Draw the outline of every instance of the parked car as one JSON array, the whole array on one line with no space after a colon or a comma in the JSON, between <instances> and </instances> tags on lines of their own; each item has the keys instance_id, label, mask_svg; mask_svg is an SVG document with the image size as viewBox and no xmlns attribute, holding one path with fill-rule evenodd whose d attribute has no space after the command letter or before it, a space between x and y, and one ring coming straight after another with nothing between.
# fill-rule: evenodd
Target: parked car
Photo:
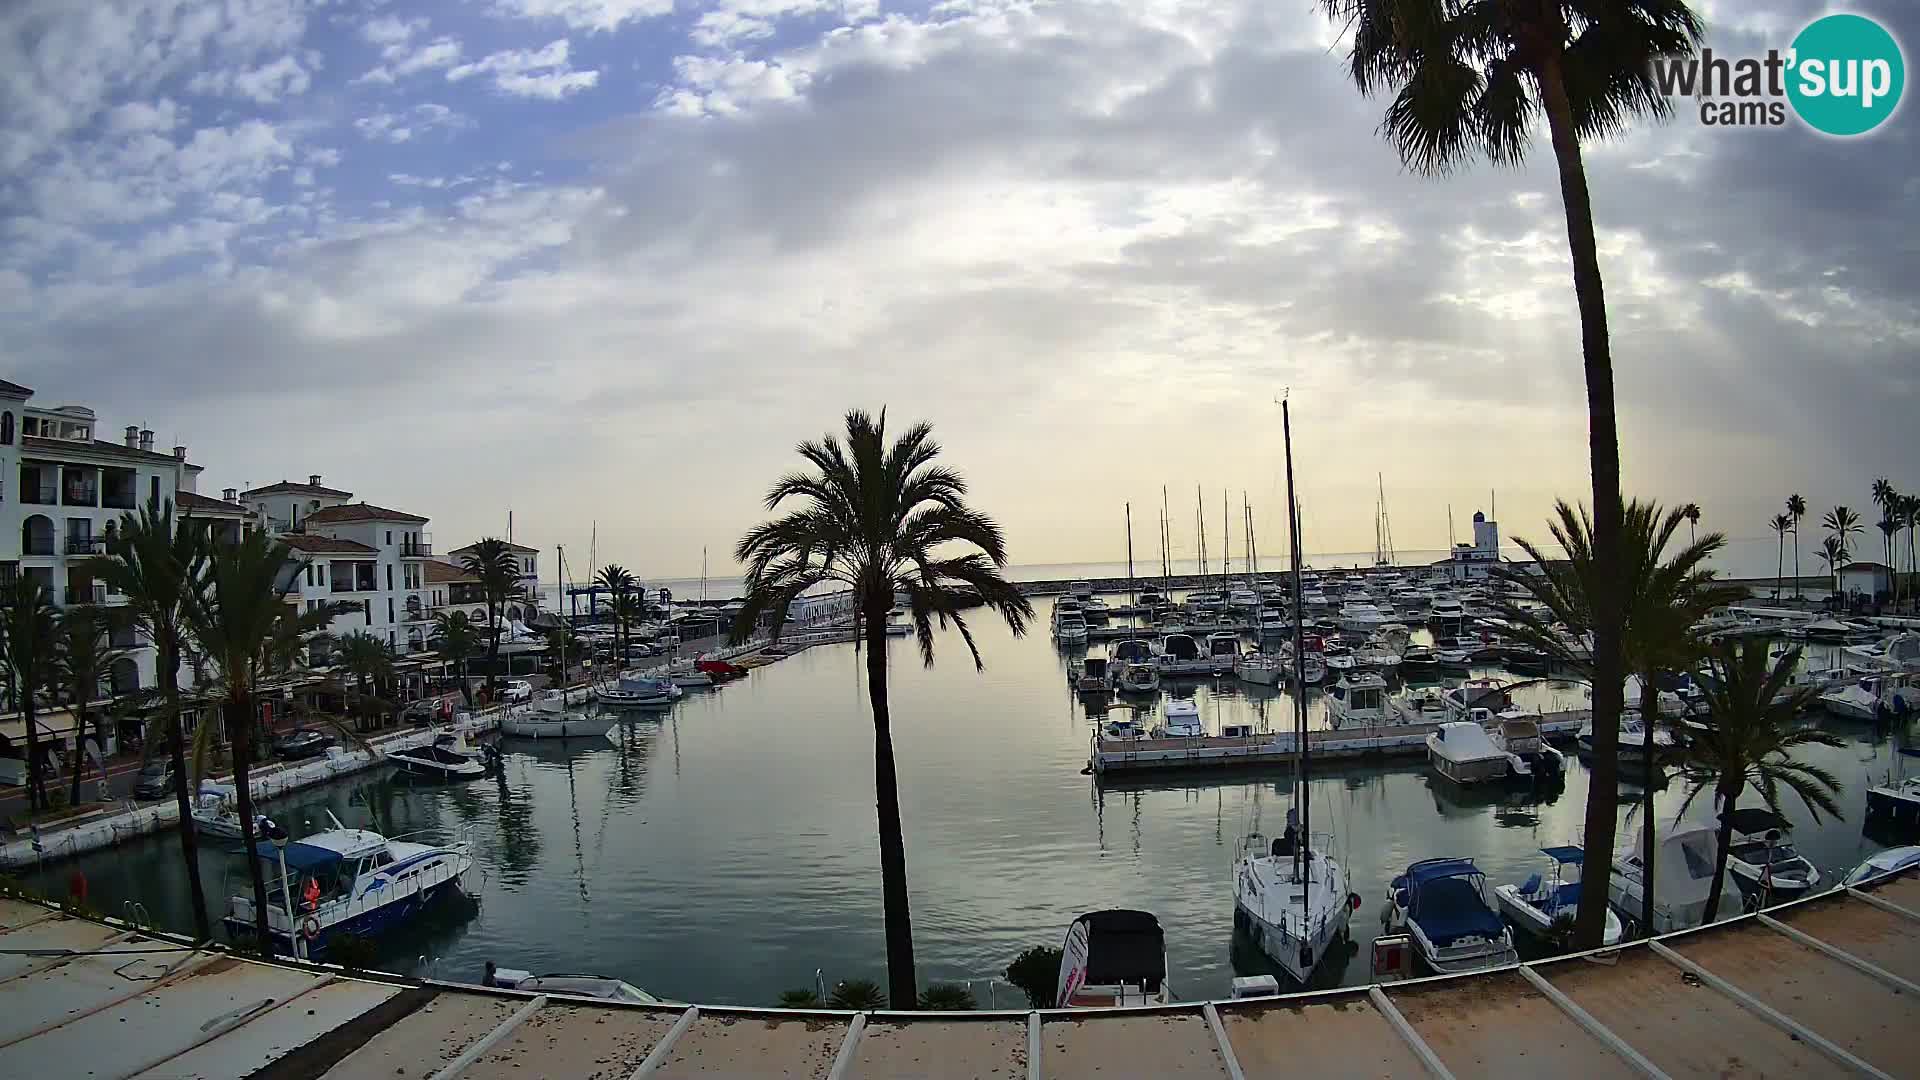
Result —
<instances>
[{"instance_id":1,"label":"parked car","mask_svg":"<svg viewBox=\"0 0 1920 1080\"><path fill-rule=\"evenodd\" d=\"M276 755L284 759L293 760L319 756L335 743L333 738L314 729L299 729L275 741L274 748Z\"/></svg>"},{"instance_id":2,"label":"parked car","mask_svg":"<svg viewBox=\"0 0 1920 1080\"><path fill-rule=\"evenodd\" d=\"M133 797L142 800L156 800L168 797L172 794L173 776L170 763L164 760L150 762L139 773L133 789Z\"/></svg>"},{"instance_id":3,"label":"parked car","mask_svg":"<svg viewBox=\"0 0 1920 1080\"><path fill-rule=\"evenodd\" d=\"M528 702L532 697L533 689L531 682L523 679L511 679L504 682L503 695L504 700L511 703Z\"/></svg>"}]
</instances>

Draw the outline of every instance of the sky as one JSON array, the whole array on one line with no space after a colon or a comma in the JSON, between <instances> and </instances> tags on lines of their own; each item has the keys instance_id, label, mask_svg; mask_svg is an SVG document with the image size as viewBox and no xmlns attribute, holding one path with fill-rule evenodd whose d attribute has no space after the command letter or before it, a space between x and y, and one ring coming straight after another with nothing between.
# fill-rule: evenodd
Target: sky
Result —
<instances>
[{"instance_id":1,"label":"sky","mask_svg":"<svg viewBox=\"0 0 1920 1080\"><path fill-rule=\"evenodd\" d=\"M596 554L656 577L696 574L707 546L717 574L799 440L829 432L851 406L929 422L981 508L1005 524L1016 563L1123 558L1123 505L1133 503L1137 547L1151 551L1162 485L1170 489L1177 552L1191 551L1196 487L1217 530L1221 493L1253 505L1263 553L1285 545L1279 397L1289 396L1307 545L1315 551L1372 550L1376 491L1383 485L1398 548L1437 548L1495 498L1505 533L1538 536L1552 500L1590 492L1579 332L1556 168L1541 131L1523 167L1469 166L1441 179L1409 173L1377 130L1384 103L1351 87L1338 34L1312 1L689 0L10 0L0 17L0 373L36 389L36 404L88 403L109 434L139 423L204 466L203 493L319 474L371 502L428 516L443 549L514 526L517 541ZM1690 109L1585 149L1610 315L1627 493L1703 506L1703 526L1758 537L1788 491L1868 515L1871 477L1920 486L1920 122L1912 102L1869 137L1836 141L1806 129L1704 128ZM1709 45L1725 56L1782 46L1825 5L1809 0L1704 3ZM1882 18L1916 56L1920 11L1886 0L1853 9Z\"/></svg>"}]
</instances>

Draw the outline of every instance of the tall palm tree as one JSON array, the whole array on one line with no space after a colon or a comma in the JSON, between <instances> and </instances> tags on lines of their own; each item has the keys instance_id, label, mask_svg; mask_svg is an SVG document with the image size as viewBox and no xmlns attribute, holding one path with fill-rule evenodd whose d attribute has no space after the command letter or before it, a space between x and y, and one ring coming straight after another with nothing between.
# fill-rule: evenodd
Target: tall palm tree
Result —
<instances>
[{"instance_id":1,"label":"tall palm tree","mask_svg":"<svg viewBox=\"0 0 1920 1080\"><path fill-rule=\"evenodd\" d=\"M1023 635L1033 610L1003 575L1007 552L1000 526L965 503L966 485L958 471L934 462L941 451L926 423L915 424L889 443L884 410L877 419L858 409L846 414L844 441L832 434L796 447L811 469L785 475L773 484L764 501L769 513L793 499L802 505L749 530L736 546L735 559L747 568L745 602L732 627L732 641L745 641L766 614L777 638L793 601L817 585L834 582L851 590L864 635L869 695L875 730L875 784L888 961L889 998L897 1003L917 1000L905 857L891 729L885 626L897 594L905 593L923 665L934 662L934 624L956 627L980 671L984 665L962 609L983 604L1005 620L1016 636Z\"/></svg>"},{"instance_id":2,"label":"tall palm tree","mask_svg":"<svg viewBox=\"0 0 1920 1080\"><path fill-rule=\"evenodd\" d=\"M80 802L82 776L85 770L84 744L91 703L100 697L100 686L115 662L127 655L127 650L110 647L108 613L91 605L77 605L60 612L56 626L55 655L60 680L64 685L74 716L76 749L69 804L76 805ZM107 710L101 710L94 737L104 762L107 735L106 724Z\"/></svg>"},{"instance_id":3,"label":"tall palm tree","mask_svg":"<svg viewBox=\"0 0 1920 1080\"><path fill-rule=\"evenodd\" d=\"M1362 93L1393 92L1381 129L1410 169L1441 175L1481 155L1497 164L1516 164L1524 157L1535 123L1544 116L1560 180L1582 336L1583 365L1588 399L1596 570L1605 581L1618 578L1623 508L1610 343L1591 201L1582 155L1582 142L1620 133L1637 117L1665 117L1671 108L1655 83L1651 63L1656 57L1691 55L1702 36L1701 21L1682 0L1622 0L1599 6L1576 0L1496 0L1440 4L1427 0L1320 0L1335 25L1351 29L1350 76ZM1593 596L1596 731L1613 729L1621 710L1622 614L1612 596ZM1611 777L1597 777L1586 815L1589 840L1612 837ZM1582 920L1582 947L1598 946L1604 928L1596 916Z\"/></svg>"},{"instance_id":4,"label":"tall palm tree","mask_svg":"<svg viewBox=\"0 0 1920 1080\"><path fill-rule=\"evenodd\" d=\"M190 890L197 934L202 941L211 937L206 898L199 873L196 839L188 790L179 677L187 612L204 587L208 548L205 532L193 522L176 516L172 500L151 500L137 513L124 513L108 544L108 554L90 561L89 574L128 598L124 609L154 644L178 815L178 834Z\"/></svg>"},{"instance_id":5,"label":"tall palm tree","mask_svg":"<svg viewBox=\"0 0 1920 1080\"><path fill-rule=\"evenodd\" d=\"M1782 591L1782 581L1784 574L1784 559L1786 535L1793 527L1793 521L1789 515L1782 513L1774 516L1769 522L1769 527L1776 532L1778 540L1775 599L1779 599Z\"/></svg>"},{"instance_id":6,"label":"tall palm tree","mask_svg":"<svg viewBox=\"0 0 1920 1080\"><path fill-rule=\"evenodd\" d=\"M36 717L36 695L44 688L53 688L58 669L55 636L56 614L47 590L35 579L23 573L17 575L4 599L5 609L0 615L1 646L10 684L25 728L27 756L27 791L30 810L38 811L49 806L42 766Z\"/></svg>"},{"instance_id":7,"label":"tall palm tree","mask_svg":"<svg viewBox=\"0 0 1920 1080\"><path fill-rule=\"evenodd\" d=\"M1802 650L1794 648L1769 667L1765 642L1717 643L1711 658L1714 680L1705 690L1704 730L1696 732L1689 742L1683 772L1688 790L1680 810L1682 815L1700 793L1712 789L1719 812L1717 871L1711 884L1704 919L1709 923L1716 918L1722 893L1731 836L1732 814L1749 785L1760 794L1767 807L1778 815L1780 787L1785 786L1796 794L1817 823L1823 811L1838 819L1843 817L1834 797L1843 791L1840 782L1825 768L1793 760L1793 749L1808 745L1843 747L1841 738L1817 728L1797 726L1797 716L1810 704L1818 688L1790 686Z\"/></svg>"},{"instance_id":8,"label":"tall palm tree","mask_svg":"<svg viewBox=\"0 0 1920 1080\"><path fill-rule=\"evenodd\" d=\"M1833 588L1835 605L1839 606L1844 600L1840 595L1840 570L1848 561L1850 557L1845 545L1836 534L1825 536L1822 548L1817 554L1828 566L1828 576Z\"/></svg>"},{"instance_id":9,"label":"tall palm tree","mask_svg":"<svg viewBox=\"0 0 1920 1080\"><path fill-rule=\"evenodd\" d=\"M637 591L625 594L617 598L612 604L611 613L627 640L631 642L631 627L644 622L646 615L646 602L643 594ZM623 649L621 663L624 664L626 654Z\"/></svg>"},{"instance_id":10,"label":"tall palm tree","mask_svg":"<svg viewBox=\"0 0 1920 1080\"><path fill-rule=\"evenodd\" d=\"M220 702L231 751L238 817L252 886L256 942L263 955L272 955L274 943L269 932L265 872L258 852L250 773L256 743L257 691L263 660L270 662L283 653L286 641L323 629L339 613L331 606L295 615L288 602L305 565L287 546L261 532L250 532L236 543L214 544L209 561L206 589L196 594L187 609L186 625L198 647L218 673L212 689Z\"/></svg>"},{"instance_id":11,"label":"tall palm tree","mask_svg":"<svg viewBox=\"0 0 1920 1080\"><path fill-rule=\"evenodd\" d=\"M1689 502L1681 511L1689 525L1690 535L1690 543L1695 537L1695 529L1702 516L1702 511L1698 504Z\"/></svg>"},{"instance_id":12,"label":"tall palm tree","mask_svg":"<svg viewBox=\"0 0 1920 1080\"><path fill-rule=\"evenodd\" d=\"M393 671L393 656L387 643L363 631L355 631L337 639L334 644L333 662L353 677L363 721L369 718L366 714L377 708L372 693L374 682L390 677Z\"/></svg>"},{"instance_id":13,"label":"tall palm tree","mask_svg":"<svg viewBox=\"0 0 1920 1080\"><path fill-rule=\"evenodd\" d=\"M1792 520L1793 544L1795 556L1796 580L1795 596L1797 600L1801 596L1800 577L1800 559L1798 547L1798 521L1808 514L1808 503L1799 493L1793 493L1786 499L1785 507Z\"/></svg>"},{"instance_id":14,"label":"tall palm tree","mask_svg":"<svg viewBox=\"0 0 1920 1080\"><path fill-rule=\"evenodd\" d=\"M1902 510L1904 497L1885 476L1875 477L1871 487L1871 496L1875 505L1881 509L1881 519L1876 526L1883 534L1883 552L1892 575L1893 600L1897 603L1899 595L1899 577L1897 553L1898 534L1903 527Z\"/></svg>"},{"instance_id":15,"label":"tall palm tree","mask_svg":"<svg viewBox=\"0 0 1920 1080\"><path fill-rule=\"evenodd\" d=\"M1876 526L1883 536L1883 549L1891 575L1891 586L1894 591L1892 598L1897 603L1899 577L1896 565L1895 552L1896 539L1902 527L1900 520L1892 512L1886 512Z\"/></svg>"},{"instance_id":16,"label":"tall palm tree","mask_svg":"<svg viewBox=\"0 0 1920 1080\"><path fill-rule=\"evenodd\" d=\"M1851 539L1863 529L1859 515L1847 506L1839 505L1827 513L1821 522L1832 538L1838 539L1840 563L1835 564L1829 559L1830 573L1833 577L1835 593L1839 593L1838 567L1852 557Z\"/></svg>"},{"instance_id":17,"label":"tall palm tree","mask_svg":"<svg viewBox=\"0 0 1920 1080\"><path fill-rule=\"evenodd\" d=\"M1908 534L1907 569L1910 576L1920 571L1920 561L1916 557L1916 531L1920 529L1920 494L1902 496L1900 503L1900 511Z\"/></svg>"},{"instance_id":18,"label":"tall palm tree","mask_svg":"<svg viewBox=\"0 0 1920 1080\"><path fill-rule=\"evenodd\" d=\"M599 571L594 580L594 584L609 591L611 595L611 607L615 615L617 629L616 638L621 658L625 657L630 640L626 622L618 617L627 597L636 587L634 576L619 564L608 564Z\"/></svg>"},{"instance_id":19,"label":"tall palm tree","mask_svg":"<svg viewBox=\"0 0 1920 1080\"><path fill-rule=\"evenodd\" d=\"M432 636L435 648L444 656L456 662L463 700L470 712L474 706L472 689L467 677L467 660L478 650L479 634L466 611L437 611L433 617L434 627Z\"/></svg>"},{"instance_id":20,"label":"tall palm tree","mask_svg":"<svg viewBox=\"0 0 1920 1080\"><path fill-rule=\"evenodd\" d=\"M489 703L499 700L498 660L501 629L501 614L507 602L516 592L519 573L518 558L504 540L489 537L478 541L462 557L462 568L477 579L485 601L487 613L488 657L487 684Z\"/></svg>"},{"instance_id":21,"label":"tall palm tree","mask_svg":"<svg viewBox=\"0 0 1920 1080\"><path fill-rule=\"evenodd\" d=\"M1593 523L1586 513L1559 502L1549 530L1570 559L1562 565L1548 561L1528 540L1517 541L1544 574L1502 567L1496 573L1519 584L1539 608L1500 600L1497 605L1521 637L1575 670L1597 679L1593 666L1553 624L1564 625L1574 641L1592 631L1593 592L1611 592L1619 598L1625 618L1623 642L1627 669L1640 677L1645 759L1653 763L1653 735L1659 723L1658 675L1692 668L1705 650L1691 628L1710 610L1738 599L1742 592L1716 584L1716 572L1704 564L1726 544L1724 535L1714 531L1668 556L1667 549L1687 515L1685 507L1662 512L1658 504L1635 499L1623 508L1623 553L1621 577L1608 582L1591 561ZM1604 890L1611 862L1601 860L1587 870L1594 890ZM1653 829L1653 784L1643 785L1643 828ZM1644 893L1641 926L1653 925L1651 876ZM1589 831L1588 848L1603 855L1611 854L1612 834L1596 839ZM1602 733L1596 722L1594 756L1599 766Z\"/></svg>"},{"instance_id":22,"label":"tall palm tree","mask_svg":"<svg viewBox=\"0 0 1920 1080\"><path fill-rule=\"evenodd\" d=\"M1874 479L1871 486L1871 498L1875 505L1884 509L1893 504L1900 496L1887 477L1881 476Z\"/></svg>"}]
</instances>

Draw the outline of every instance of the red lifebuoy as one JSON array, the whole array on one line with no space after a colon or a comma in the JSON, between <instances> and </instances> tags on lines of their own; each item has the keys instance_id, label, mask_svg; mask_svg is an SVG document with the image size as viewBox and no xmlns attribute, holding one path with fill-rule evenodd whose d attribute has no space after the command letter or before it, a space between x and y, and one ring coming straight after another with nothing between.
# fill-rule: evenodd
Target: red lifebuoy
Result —
<instances>
[{"instance_id":1,"label":"red lifebuoy","mask_svg":"<svg viewBox=\"0 0 1920 1080\"><path fill-rule=\"evenodd\" d=\"M321 930L321 926L316 917L308 916L301 925L301 934L308 941L312 941L317 938Z\"/></svg>"}]
</instances>

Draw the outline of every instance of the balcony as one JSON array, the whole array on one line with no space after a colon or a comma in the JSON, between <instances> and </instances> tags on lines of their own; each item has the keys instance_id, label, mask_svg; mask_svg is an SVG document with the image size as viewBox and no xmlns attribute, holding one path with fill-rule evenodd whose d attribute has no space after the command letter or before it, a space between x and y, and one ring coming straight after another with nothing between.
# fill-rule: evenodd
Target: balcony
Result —
<instances>
[{"instance_id":1,"label":"balcony","mask_svg":"<svg viewBox=\"0 0 1920 1080\"><path fill-rule=\"evenodd\" d=\"M80 555L97 555L106 553L106 542L104 537L86 536L68 536L65 541L64 549L66 554L71 556Z\"/></svg>"},{"instance_id":2,"label":"balcony","mask_svg":"<svg viewBox=\"0 0 1920 1080\"><path fill-rule=\"evenodd\" d=\"M22 503L34 505L57 505L57 491L52 485L36 484L34 485L23 485L20 498Z\"/></svg>"},{"instance_id":3,"label":"balcony","mask_svg":"<svg viewBox=\"0 0 1920 1080\"><path fill-rule=\"evenodd\" d=\"M416 596L410 596L405 603L401 617L401 622L414 623L431 621L440 607L423 600Z\"/></svg>"},{"instance_id":4,"label":"balcony","mask_svg":"<svg viewBox=\"0 0 1920 1080\"><path fill-rule=\"evenodd\" d=\"M400 553L401 557L418 558L429 558L433 556L433 550L431 538L422 538L417 540L403 540L400 544Z\"/></svg>"},{"instance_id":5,"label":"balcony","mask_svg":"<svg viewBox=\"0 0 1920 1080\"><path fill-rule=\"evenodd\" d=\"M102 506L113 509L132 510L137 508L137 474L131 469L106 469L102 475Z\"/></svg>"},{"instance_id":6,"label":"balcony","mask_svg":"<svg viewBox=\"0 0 1920 1080\"><path fill-rule=\"evenodd\" d=\"M104 605L106 601L106 585L100 582L69 585L64 592L64 604L68 606L89 604L94 605Z\"/></svg>"},{"instance_id":7,"label":"balcony","mask_svg":"<svg viewBox=\"0 0 1920 1080\"><path fill-rule=\"evenodd\" d=\"M84 472L68 470L62 485L62 505L73 506L97 507L99 491L91 471Z\"/></svg>"}]
</instances>

